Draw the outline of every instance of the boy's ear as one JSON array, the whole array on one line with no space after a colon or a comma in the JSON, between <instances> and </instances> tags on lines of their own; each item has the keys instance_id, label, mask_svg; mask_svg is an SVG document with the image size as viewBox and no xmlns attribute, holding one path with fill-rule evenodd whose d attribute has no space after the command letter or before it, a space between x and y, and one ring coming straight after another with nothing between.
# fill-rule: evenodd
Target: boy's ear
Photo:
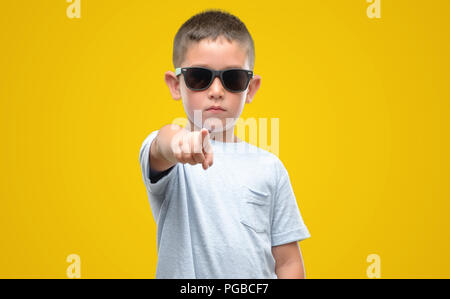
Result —
<instances>
[{"instance_id":1,"label":"boy's ear","mask_svg":"<svg viewBox=\"0 0 450 299\"><path fill-rule=\"evenodd\" d=\"M251 103L255 95L261 84L261 76L257 75L254 75L249 84L246 100L246 103Z\"/></svg>"},{"instance_id":2,"label":"boy's ear","mask_svg":"<svg viewBox=\"0 0 450 299\"><path fill-rule=\"evenodd\" d=\"M165 74L165 81L167 85L168 86L173 99L175 100L179 100L181 99L180 84L179 78L175 75L175 73L171 71L167 71Z\"/></svg>"}]
</instances>

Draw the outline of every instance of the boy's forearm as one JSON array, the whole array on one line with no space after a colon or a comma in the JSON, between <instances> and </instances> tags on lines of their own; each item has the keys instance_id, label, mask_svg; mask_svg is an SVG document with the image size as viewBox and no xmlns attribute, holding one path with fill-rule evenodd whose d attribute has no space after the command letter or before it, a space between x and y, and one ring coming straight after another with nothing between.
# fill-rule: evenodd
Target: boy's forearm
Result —
<instances>
[{"instance_id":1,"label":"boy's forearm","mask_svg":"<svg viewBox=\"0 0 450 299\"><path fill-rule=\"evenodd\" d=\"M153 141L149 152L151 168L156 171L163 171L168 169L177 163L177 161L173 155L171 148L171 142L173 137L182 130L185 128L175 125L171 124L165 126L160 129L157 135Z\"/></svg>"},{"instance_id":2,"label":"boy's forearm","mask_svg":"<svg viewBox=\"0 0 450 299\"><path fill-rule=\"evenodd\" d=\"M276 267L275 271L279 279L303 279L305 278L305 274L304 267L302 262L289 262L291 263L286 263L280 266Z\"/></svg>"}]
</instances>

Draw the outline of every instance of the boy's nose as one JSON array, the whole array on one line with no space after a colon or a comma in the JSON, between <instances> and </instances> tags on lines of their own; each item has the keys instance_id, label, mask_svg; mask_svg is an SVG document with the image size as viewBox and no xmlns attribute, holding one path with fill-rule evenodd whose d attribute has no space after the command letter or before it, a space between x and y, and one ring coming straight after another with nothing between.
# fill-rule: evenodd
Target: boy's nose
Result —
<instances>
[{"instance_id":1,"label":"boy's nose","mask_svg":"<svg viewBox=\"0 0 450 299\"><path fill-rule=\"evenodd\" d=\"M208 94L209 98L223 98L224 94L224 87L223 87L219 77L216 77L213 81L211 85L208 89Z\"/></svg>"}]
</instances>

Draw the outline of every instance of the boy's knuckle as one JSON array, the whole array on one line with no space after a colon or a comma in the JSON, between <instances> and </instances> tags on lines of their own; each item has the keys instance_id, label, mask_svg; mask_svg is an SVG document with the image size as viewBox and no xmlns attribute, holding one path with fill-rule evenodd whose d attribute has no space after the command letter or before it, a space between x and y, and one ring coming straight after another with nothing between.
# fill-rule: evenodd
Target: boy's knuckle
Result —
<instances>
[{"instance_id":1,"label":"boy's knuckle","mask_svg":"<svg viewBox=\"0 0 450 299\"><path fill-rule=\"evenodd\" d=\"M191 155L185 152L183 152L182 157L183 161L187 161L186 162L189 160L190 156Z\"/></svg>"},{"instance_id":2,"label":"boy's knuckle","mask_svg":"<svg viewBox=\"0 0 450 299\"><path fill-rule=\"evenodd\" d=\"M198 155L199 162L201 162L205 161L205 157L201 154Z\"/></svg>"}]
</instances>

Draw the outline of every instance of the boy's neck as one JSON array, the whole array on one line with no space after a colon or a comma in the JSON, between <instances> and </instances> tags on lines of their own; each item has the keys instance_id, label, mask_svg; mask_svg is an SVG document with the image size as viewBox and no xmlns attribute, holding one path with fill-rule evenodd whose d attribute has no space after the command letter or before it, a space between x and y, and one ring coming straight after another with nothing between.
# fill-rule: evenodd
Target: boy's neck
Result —
<instances>
[{"instance_id":1,"label":"boy's neck","mask_svg":"<svg viewBox=\"0 0 450 299\"><path fill-rule=\"evenodd\" d=\"M243 142L239 138L234 135L234 126L225 131L217 132L209 132L210 136L210 139L221 142L228 143L232 143ZM192 132L193 131L199 131L202 129L198 127L191 123L191 121L188 121L186 125L185 129Z\"/></svg>"}]
</instances>

